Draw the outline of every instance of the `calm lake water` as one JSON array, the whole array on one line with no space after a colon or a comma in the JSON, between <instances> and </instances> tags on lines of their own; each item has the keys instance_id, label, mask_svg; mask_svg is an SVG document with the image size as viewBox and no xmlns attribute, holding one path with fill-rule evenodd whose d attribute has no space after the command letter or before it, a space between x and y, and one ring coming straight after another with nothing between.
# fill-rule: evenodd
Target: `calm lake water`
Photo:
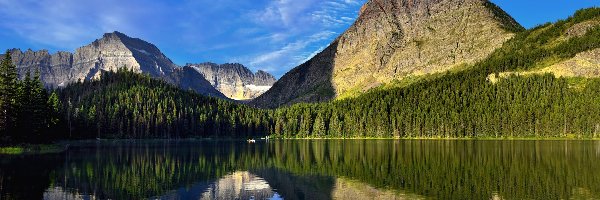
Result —
<instances>
[{"instance_id":1,"label":"calm lake water","mask_svg":"<svg viewBox=\"0 0 600 200\"><path fill-rule=\"evenodd\" d=\"M600 141L498 141L392 140L275 140L267 142L261 140L252 145L242 141L218 141L140 142L114 141L81 143L74 145L67 152L49 155L8 156L0 157L0 199L240 199L595 199L600 198Z\"/></svg>"}]
</instances>

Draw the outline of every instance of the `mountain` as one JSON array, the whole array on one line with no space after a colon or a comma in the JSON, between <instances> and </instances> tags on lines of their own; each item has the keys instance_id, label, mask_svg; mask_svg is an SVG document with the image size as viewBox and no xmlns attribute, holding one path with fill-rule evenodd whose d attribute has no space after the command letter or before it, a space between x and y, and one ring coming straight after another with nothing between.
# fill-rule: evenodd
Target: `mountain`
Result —
<instances>
[{"instance_id":1,"label":"mountain","mask_svg":"<svg viewBox=\"0 0 600 200\"><path fill-rule=\"evenodd\" d=\"M287 73L267 92L251 103L261 107L275 107L300 102L317 102L340 98L351 97L378 86L396 80L455 69L482 60L518 32L524 30L516 21L494 4L486 0L370 0L361 8L359 16L352 26L316 56Z\"/></svg>"},{"instance_id":2,"label":"mountain","mask_svg":"<svg viewBox=\"0 0 600 200\"><path fill-rule=\"evenodd\" d=\"M254 73L244 66L238 63L230 64L224 64L220 65L212 63L203 63L199 64L187 64L186 67L191 67L204 76L204 78L210 82L212 86L229 98L239 100L246 100L255 98L268 90L276 81L275 77L268 73L260 70Z\"/></svg>"},{"instance_id":3,"label":"mountain","mask_svg":"<svg viewBox=\"0 0 600 200\"><path fill-rule=\"evenodd\" d=\"M140 73L144 73L156 78L162 79L172 84L180 86L183 89L192 89L201 94L219 97L225 97L213 87L199 73L190 73L189 70L179 68L154 45L137 38L132 38L120 32L105 33L102 38L96 40L90 44L79 48L74 53L66 52L58 52L54 54L50 54L47 50L36 51L28 50L24 52L18 49L14 49L10 50L13 62L17 67L19 73L22 77L27 71L33 72L39 69L41 78L46 85L50 87L65 86L63 85L81 80L87 80L98 78L102 71L116 71L121 68L125 68Z\"/></svg>"},{"instance_id":4,"label":"mountain","mask_svg":"<svg viewBox=\"0 0 600 200\"><path fill-rule=\"evenodd\" d=\"M291 138L298 137L324 137L328 138L349 137L433 138L519 138L600 138L600 30L600 8L591 8L578 11L575 15L567 19L520 32L485 59L463 69L429 75L406 85L398 85L391 84L371 90L357 97L338 100L325 103L297 104L276 109L272 116L274 135Z\"/></svg>"},{"instance_id":5,"label":"mountain","mask_svg":"<svg viewBox=\"0 0 600 200\"><path fill-rule=\"evenodd\" d=\"M56 136L65 139L118 138L148 138L233 137L252 138L266 135L289 138L472 138L600 138L600 41L600 8L592 8L579 11L567 19L519 32L486 58L472 65L456 70L424 76L407 85L397 87L392 84L370 90L358 96L324 103L298 104L272 109L259 109L230 101L202 96L141 74L122 70L115 72L104 72L101 79L73 84L55 92L58 100L52 104L60 107L53 112L62 114L61 126L65 131L55 131ZM27 95L16 93L12 82L5 77L0 83L0 88L26 101ZM178 68L176 77L185 77L198 72L192 66ZM28 106L11 106L22 101L3 101L7 108L32 109ZM12 67L4 63L2 69L4 75L13 74ZM31 90L24 84L17 84L24 91ZM324 51L322 55L331 54L336 55L334 51ZM313 60L325 64L331 60ZM302 76L296 81L301 81L311 76ZM17 113L17 117L30 117ZM7 94L8 99L17 99Z\"/></svg>"}]
</instances>

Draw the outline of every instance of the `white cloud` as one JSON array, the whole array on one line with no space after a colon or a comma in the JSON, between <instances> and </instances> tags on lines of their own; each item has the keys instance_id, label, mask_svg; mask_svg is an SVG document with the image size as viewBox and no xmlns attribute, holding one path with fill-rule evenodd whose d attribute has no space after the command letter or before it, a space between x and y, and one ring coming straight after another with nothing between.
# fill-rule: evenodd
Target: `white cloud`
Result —
<instances>
[{"instance_id":1,"label":"white cloud","mask_svg":"<svg viewBox=\"0 0 600 200\"><path fill-rule=\"evenodd\" d=\"M157 45L164 53L178 64L209 61L217 62L230 61L240 61L244 64L252 66L254 71L260 69L271 72L278 76L307 59L334 39L336 35L352 23L358 12L358 6L367 0L192 0L170 1L130 0L125 1L117 0L0 0L0 29L4 35L16 35L12 38L23 38L26 43L53 50L64 50L71 51L96 39L106 32L119 31L131 36L141 38Z\"/></svg>"},{"instance_id":2,"label":"white cloud","mask_svg":"<svg viewBox=\"0 0 600 200\"><path fill-rule=\"evenodd\" d=\"M317 54L311 51L307 52L308 47L317 43L333 39L337 33L330 31L322 31L308 37L295 41L297 42L290 43L277 50L254 56L247 61L252 68L260 69L278 74L282 73L290 69L289 68L300 64Z\"/></svg>"},{"instance_id":3,"label":"white cloud","mask_svg":"<svg viewBox=\"0 0 600 200\"><path fill-rule=\"evenodd\" d=\"M4 0L0 2L0 14L4 19L0 21L0 25L3 29L11 31L32 42L65 50L72 50L87 43L100 36L105 32L117 31L134 32L134 30L139 30L146 25L141 19L147 14L146 11L151 12L155 10L149 5L144 5L144 11L133 9L139 2L132 1L124 2L119 2L116 0L93 0L81 1L73 0L51 1L36 1L28 0L12 1Z\"/></svg>"},{"instance_id":4,"label":"white cloud","mask_svg":"<svg viewBox=\"0 0 600 200\"><path fill-rule=\"evenodd\" d=\"M272 1L265 9L252 12L251 17L254 17L254 22L271 30L291 38L297 38L291 43L289 39L278 41L272 41L267 44L280 48L267 48L253 58L247 58L251 67L255 69L261 69L273 73L277 76L281 75L288 70L306 61L324 49L336 36L334 32L340 32L353 23L358 14L358 7L366 0L332 0L320 1L310 0L306 1L290 0Z\"/></svg>"},{"instance_id":5,"label":"white cloud","mask_svg":"<svg viewBox=\"0 0 600 200\"><path fill-rule=\"evenodd\" d=\"M319 0L276 0L268 4L266 8L254 12L250 15L255 18L255 22L263 25L272 26L289 27L298 25L298 23L303 23L305 18L303 15L312 8L312 6L319 2Z\"/></svg>"}]
</instances>

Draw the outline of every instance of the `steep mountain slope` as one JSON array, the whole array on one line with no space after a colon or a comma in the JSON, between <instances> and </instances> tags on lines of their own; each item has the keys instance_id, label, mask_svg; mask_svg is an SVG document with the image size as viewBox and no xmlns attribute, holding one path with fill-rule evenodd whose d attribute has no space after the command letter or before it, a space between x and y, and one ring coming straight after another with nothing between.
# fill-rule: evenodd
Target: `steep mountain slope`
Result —
<instances>
[{"instance_id":1,"label":"steep mountain slope","mask_svg":"<svg viewBox=\"0 0 600 200\"><path fill-rule=\"evenodd\" d=\"M403 0L370 0L361 9L359 17L353 25L322 52L303 64L295 68L285 75L267 92L252 103L258 106L265 107L274 107L299 102L312 102L329 100L336 97L349 97L393 80L400 80L406 77L446 71L467 64L471 64L483 59L509 39L513 37L514 33L523 29L519 24L498 7L486 0L431 0L425 1Z\"/></svg>"},{"instance_id":2,"label":"steep mountain slope","mask_svg":"<svg viewBox=\"0 0 600 200\"><path fill-rule=\"evenodd\" d=\"M600 138L600 77L595 69L600 68L597 51L600 47L600 24L577 31L577 35L572 35L574 27L580 27L600 18L600 8L592 8L578 11L573 17L519 33L485 59L466 69L453 71L427 76L409 85L376 88L357 97L317 104L298 104L277 109L273 115L275 135L287 137L364 137L435 138L490 137L499 138L524 137ZM526 76L509 75L491 82L490 77L509 72L530 72L549 68L574 70L572 74L564 75L549 71L550 73L530 73Z\"/></svg>"},{"instance_id":3,"label":"steep mountain slope","mask_svg":"<svg viewBox=\"0 0 600 200\"><path fill-rule=\"evenodd\" d=\"M275 77L268 73L260 70L254 73L244 66L236 63L232 64L224 64L220 65L212 63L202 63L200 64L187 64L186 67L190 67L194 69L204 76L205 79L209 81L212 85L214 87L229 98L239 100L253 99L267 91L276 81Z\"/></svg>"},{"instance_id":4,"label":"steep mountain slope","mask_svg":"<svg viewBox=\"0 0 600 200\"><path fill-rule=\"evenodd\" d=\"M28 71L34 71L39 70L42 80L50 87L62 86L69 83L81 80L88 80L99 77L102 71L116 71L117 69L124 68L135 72L148 74L153 77L163 79L168 82L182 87L185 89L193 89L202 94L220 97L225 97L212 87L200 74L194 73L181 73L181 69L168 58L154 45L137 38L131 38L120 32L105 33L102 38L96 40L90 44L79 48L74 53L64 52L58 52L54 54L49 54L47 50L35 51L28 50L24 52L18 49L14 49L10 50L15 65L22 77Z\"/></svg>"},{"instance_id":5,"label":"steep mountain slope","mask_svg":"<svg viewBox=\"0 0 600 200\"><path fill-rule=\"evenodd\" d=\"M567 59L552 58L538 64L532 68L524 69L519 69L515 71L509 71L496 73L488 75L488 80L495 83L501 78L506 78L515 75L523 76L536 75L551 74L556 77L575 78L600 78L600 48L597 48L577 53L574 57ZM572 20L568 22L564 22L545 26L532 31L532 35L538 35L549 31L553 31L560 35L554 37L545 42L543 48L552 48L569 40L583 37L590 32L596 31L600 25L600 17L588 19L581 17L582 20ZM594 11L593 9L578 12L579 16L583 13Z\"/></svg>"},{"instance_id":6,"label":"steep mountain slope","mask_svg":"<svg viewBox=\"0 0 600 200\"><path fill-rule=\"evenodd\" d=\"M587 67L598 67L596 50L600 48L600 24L573 31L575 27L580 27L600 18L600 8L580 10L571 18L518 33L485 59L468 68L428 76L403 87L379 87L357 97L323 103L301 104L270 110L257 109L232 102L198 95L136 73L121 71L92 82L74 84L59 90L64 120L73 120L73 130L83 133L70 138L114 137L119 138L153 138L239 136L243 137L269 135L277 137L327 137L338 138L361 137L428 138L470 138L477 137L508 138L523 137L600 138L600 78L592 73L578 76L574 78L535 73L528 76L510 76L493 83L489 81L489 76L507 72L525 72L556 65L564 65L582 60ZM186 67L185 72L195 72L194 68ZM573 65L571 69L579 69L578 65ZM325 63L329 60L312 60Z\"/></svg>"}]
</instances>

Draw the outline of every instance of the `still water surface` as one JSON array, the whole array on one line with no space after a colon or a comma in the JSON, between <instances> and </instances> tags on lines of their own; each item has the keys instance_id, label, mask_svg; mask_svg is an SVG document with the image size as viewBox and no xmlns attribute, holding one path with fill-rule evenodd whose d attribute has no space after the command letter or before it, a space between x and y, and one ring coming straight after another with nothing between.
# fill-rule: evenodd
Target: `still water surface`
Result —
<instances>
[{"instance_id":1,"label":"still water surface","mask_svg":"<svg viewBox=\"0 0 600 200\"><path fill-rule=\"evenodd\" d=\"M453 140L274 140L268 142L260 141L252 145L242 141L152 141L115 141L82 143L74 144L64 153L48 155L0 156L0 199L248 199L596 199L600 198L600 141L487 141Z\"/></svg>"}]
</instances>

